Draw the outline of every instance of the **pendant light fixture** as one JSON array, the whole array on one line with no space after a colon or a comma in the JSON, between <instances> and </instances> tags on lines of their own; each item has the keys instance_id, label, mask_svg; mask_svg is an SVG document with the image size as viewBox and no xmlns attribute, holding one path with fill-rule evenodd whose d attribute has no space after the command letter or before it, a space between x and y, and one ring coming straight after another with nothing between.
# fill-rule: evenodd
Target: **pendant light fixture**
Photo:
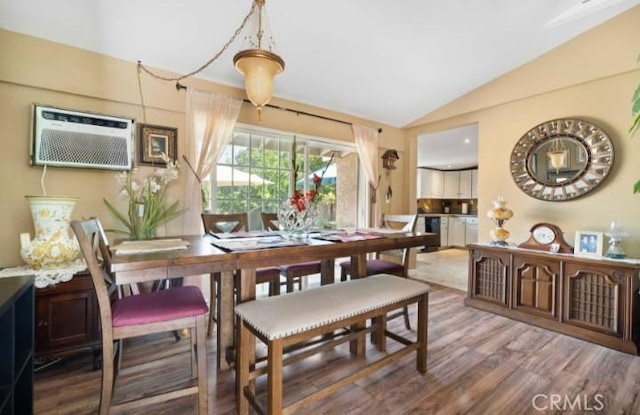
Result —
<instances>
[{"instance_id":1,"label":"pendant light fixture","mask_svg":"<svg viewBox=\"0 0 640 415\"><path fill-rule=\"evenodd\" d=\"M256 25L255 40L252 35L247 38L251 47L236 54L233 59L236 69L245 76L245 88L248 99L258 108L258 121L262 121L262 108L272 99L274 80L275 76L284 71L285 64L282 58L273 51L275 43L270 33L268 22L264 8L266 0L252 0L252 6L240 25L223 47L204 64L191 72L178 76L166 76L155 72L145 66L139 60L137 68L140 98L143 115L143 120L146 119L143 92L139 73L144 72L157 79L176 82L177 90L185 88L179 81L189 78L198 74L208 67L222 55L235 40L252 18L257 20Z\"/></svg>"},{"instance_id":2,"label":"pendant light fixture","mask_svg":"<svg viewBox=\"0 0 640 415\"><path fill-rule=\"evenodd\" d=\"M263 17L265 0L253 0L258 7L258 18L256 35L256 40L253 44L255 47L238 52L233 59L234 64L237 70L245 76L245 90L250 101L256 106L258 113L258 121L262 121L262 108L271 100L273 92L273 85L275 76L284 71L285 64L283 59L271 50L273 43L271 37L268 38L271 42L268 49L263 49L263 39L264 33Z\"/></svg>"},{"instance_id":3,"label":"pendant light fixture","mask_svg":"<svg viewBox=\"0 0 640 415\"><path fill-rule=\"evenodd\" d=\"M566 167L567 163L567 157L568 153L567 149L559 137L556 136L552 141L550 150L546 154L549 159L549 163L556 171L557 174L560 168Z\"/></svg>"}]
</instances>

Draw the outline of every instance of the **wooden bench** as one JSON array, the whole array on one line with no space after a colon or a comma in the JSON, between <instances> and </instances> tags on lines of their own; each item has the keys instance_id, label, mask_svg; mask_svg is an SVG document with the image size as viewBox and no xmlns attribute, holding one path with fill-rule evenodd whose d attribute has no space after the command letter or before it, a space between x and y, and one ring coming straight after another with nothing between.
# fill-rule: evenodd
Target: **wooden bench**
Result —
<instances>
[{"instance_id":1,"label":"wooden bench","mask_svg":"<svg viewBox=\"0 0 640 415\"><path fill-rule=\"evenodd\" d=\"M236 369L237 380L238 414L248 414L250 404L260 414L290 414L330 394L389 363L416 350L417 370L421 373L426 373L427 351L428 297L430 287L423 282L382 274L273 297L260 299L240 304L235 309L238 319L238 345ZM365 355L365 338L367 333L371 333L378 351L386 351L386 337L390 338L404 345L400 349L368 364L363 368L283 408L283 366L302 359L340 343L350 342L350 353L360 356ZM416 341L411 340L386 330L386 314L413 303L418 303L418 319ZM338 331L343 328L349 328L345 334L309 349L302 349L283 360L285 349L324 335ZM268 349L266 365L254 365L255 355L255 336L266 344ZM256 396L255 385L256 377L267 375L267 392L266 405ZM370 318L373 323L367 328L366 323Z\"/></svg>"}]
</instances>

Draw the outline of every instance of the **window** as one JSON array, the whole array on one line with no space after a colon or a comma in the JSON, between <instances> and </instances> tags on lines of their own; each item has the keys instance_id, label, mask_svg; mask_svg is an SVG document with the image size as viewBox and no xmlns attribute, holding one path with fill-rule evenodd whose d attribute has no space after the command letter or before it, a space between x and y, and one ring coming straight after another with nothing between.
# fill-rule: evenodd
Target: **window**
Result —
<instances>
[{"instance_id":1,"label":"window","mask_svg":"<svg viewBox=\"0 0 640 415\"><path fill-rule=\"evenodd\" d=\"M319 209L321 213L320 225L325 226L356 226L357 190L357 156L352 145L300 136L296 136L296 163L299 167L296 183L292 184L291 155L293 135L289 133L269 132L241 127L237 127L230 142L225 148L211 177L212 193L210 211L221 213L248 212L250 229L261 229L261 212L277 212L278 207L291 193L293 184L296 188L306 192L313 187L312 177L315 172L319 176L325 173L319 189ZM333 153L333 162L328 164Z\"/></svg>"}]
</instances>

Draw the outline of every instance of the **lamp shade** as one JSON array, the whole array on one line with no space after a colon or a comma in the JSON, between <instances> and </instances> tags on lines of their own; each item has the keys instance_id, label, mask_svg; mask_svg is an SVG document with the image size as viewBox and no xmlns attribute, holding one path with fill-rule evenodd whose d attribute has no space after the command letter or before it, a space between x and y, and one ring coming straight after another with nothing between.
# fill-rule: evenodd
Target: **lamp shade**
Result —
<instances>
[{"instance_id":1,"label":"lamp shade","mask_svg":"<svg viewBox=\"0 0 640 415\"><path fill-rule=\"evenodd\" d=\"M245 76L245 90L250 101L257 107L260 120L262 107L272 99L274 78L284 70L284 61L277 55L269 51L258 49L249 49L237 53L234 57L234 64L237 70Z\"/></svg>"},{"instance_id":2,"label":"lamp shade","mask_svg":"<svg viewBox=\"0 0 640 415\"><path fill-rule=\"evenodd\" d=\"M551 167L557 170L566 166L567 150L557 150L555 151L551 151L547 152L547 156L548 156Z\"/></svg>"}]
</instances>

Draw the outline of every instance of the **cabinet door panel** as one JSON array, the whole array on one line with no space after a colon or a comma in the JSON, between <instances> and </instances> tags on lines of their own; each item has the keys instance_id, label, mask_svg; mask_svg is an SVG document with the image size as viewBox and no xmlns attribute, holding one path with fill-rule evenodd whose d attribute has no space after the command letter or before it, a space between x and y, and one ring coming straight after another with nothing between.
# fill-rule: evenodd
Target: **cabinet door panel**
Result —
<instances>
[{"instance_id":1,"label":"cabinet door panel","mask_svg":"<svg viewBox=\"0 0 640 415\"><path fill-rule=\"evenodd\" d=\"M465 219L460 217L450 217L448 223L448 242L450 246L463 247L465 246L465 240L466 226Z\"/></svg>"},{"instance_id":2,"label":"cabinet door panel","mask_svg":"<svg viewBox=\"0 0 640 415\"><path fill-rule=\"evenodd\" d=\"M443 198L450 198L454 199L459 198L459 171L445 171L443 174L444 187L443 194Z\"/></svg>"},{"instance_id":3,"label":"cabinet door panel","mask_svg":"<svg viewBox=\"0 0 640 415\"><path fill-rule=\"evenodd\" d=\"M470 298L480 299L506 307L510 306L508 293L510 288L509 282L510 268L510 258L509 254L499 253L475 249L471 252L470 277L470 285L468 294Z\"/></svg>"},{"instance_id":4,"label":"cabinet door panel","mask_svg":"<svg viewBox=\"0 0 640 415\"><path fill-rule=\"evenodd\" d=\"M594 267L585 264L567 263L565 267L565 272L563 284L565 288L563 317L565 323L579 326L623 337L624 333L624 322L631 318L626 312L626 298L622 293L626 292L627 275L623 272L615 269L600 266Z\"/></svg>"},{"instance_id":5,"label":"cabinet door panel","mask_svg":"<svg viewBox=\"0 0 640 415\"><path fill-rule=\"evenodd\" d=\"M474 243L478 243L478 218L466 218L465 237L465 244Z\"/></svg>"},{"instance_id":6,"label":"cabinet door panel","mask_svg":"<svg viewBox=\"0 0 640 415\"><path fill-rule=\"evenodd\" d=\"M47 346L51 348L62 347L68 345L80 344L90 342L94 336L92 326L94 319L94 298L93 293L86 292L69 295L68 294L52 297L47 301L47 313L48 319L44 319L38 322L46 327Z\"/></svg>"},{"instance_id":7,"label":"cabinet door panel","mask_svg":"<svg viewBox=\"0 0 640 415\"><path fill-rule=\"evenodd\" d=\"M472 170L464 170L459 172L459 186L458 197L461 198L467 199L472 197Z\"/></svg>"},{"instance_id":8,"label":"cabinet door panel","mask_svg":"<svg viewBox=\"0 0 640 415\"><path fill-rule=\"evenodd\" d=\"M438 198L443 196L443 172L429 169L418 169L418 198Z\"/></svg>"},{"instance_id":9,"label":"cabinet door panel","mask_svg":"<svg viewBox=\"0 0 640 415\"><path fill-rule=\"evenodd\" d=\"M442 247L448 247L449 245L448 232L449 225L448 224L448 218L446 217L441 217L440 238L441 236L440 245Z\"/></svg>"},{"instance_id":10,"label":"cabinet door panel","mask_svg":"<svg viewBox=\"0 0 640 415\"><path fill-rule=\"evenodd\" d=\"M475 199L478 198L478 170L476 169L471 171L471 198Z\"/></svg>"},{"instance_id":11,"label":"cabinet door panel","mask_svg":"<svg viewBox=\"0 0 640 415\"><path fill-rule=\"evenodd\" d=\"M98 345L100 341L100 332L97 301L90 276L86 274L75 275L71 281L59 284L55 286L37 290L36 295L36 355L44 355L54 353L58 351Z\"/></svg>"},{"instance_id":12,"label":"cabinet door panel","mask_svg":"<svg viewBox=\"0 0 640 415\"><path fill-rule=\"evenodd\" d=\"M531 258L524 255L518 255L514 257L514 293L513 291L514 302L513 307L518 310L548 318L558 318L558 310L557 306L558 302L557 294L559 289L558 285L560 272L560 266L559 261L546 261L539 258Z\"/></svg>"}]
</instances>

